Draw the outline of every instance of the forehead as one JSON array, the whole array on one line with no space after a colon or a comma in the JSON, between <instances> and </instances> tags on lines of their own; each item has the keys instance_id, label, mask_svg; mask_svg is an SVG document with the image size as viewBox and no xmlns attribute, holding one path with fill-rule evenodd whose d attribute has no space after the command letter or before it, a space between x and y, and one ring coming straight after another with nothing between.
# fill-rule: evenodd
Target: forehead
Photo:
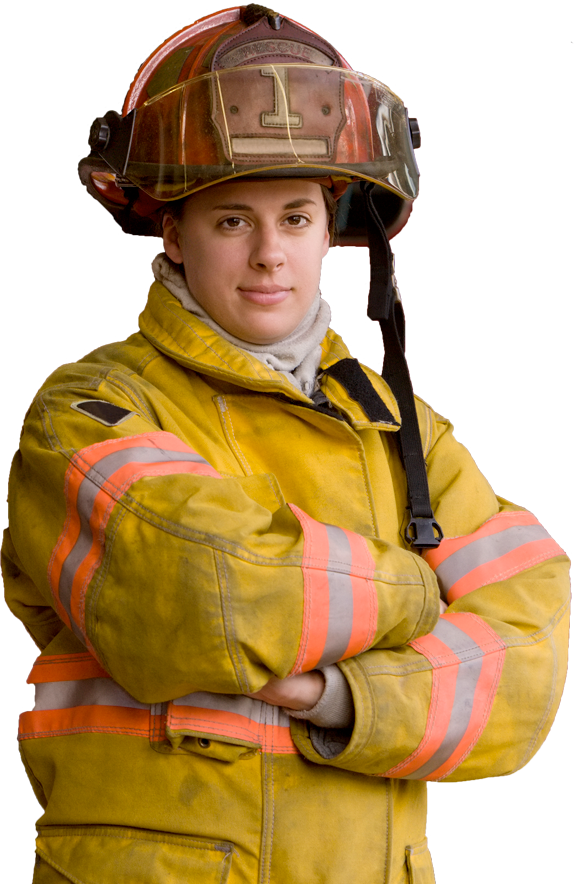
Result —
<instances>
[{"instance_id":1,"label":"forehead","mask_svg":"<svg viewBox=\"0 0 574 884\"><path fill-rule=\"evenodd\" d=\"M195 213L212 211L222 206L245 206L257 211L269 209L279 211L294 202L304 200L310 206L315 205L320 208L324 205L321 189L318 183L296 178L280 178L282 179L243 180L218 184L193 194L187 199L185 209L186 216L191 210Z\"/></svg>"}]
</instances>

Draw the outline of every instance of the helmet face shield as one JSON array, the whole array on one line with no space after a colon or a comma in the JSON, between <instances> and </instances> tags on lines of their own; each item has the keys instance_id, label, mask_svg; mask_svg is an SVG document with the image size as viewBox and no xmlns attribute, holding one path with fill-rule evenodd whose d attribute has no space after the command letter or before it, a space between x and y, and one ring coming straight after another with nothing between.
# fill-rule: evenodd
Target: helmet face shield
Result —
<instances>
[{"instance_id":1,"label":"helmet face shield","mask_svg":"<svg viewBox=\"0 0 574 884\"><path fill-rule=\"evenodd\" d=\"M358 72L313 64L264 64L222 69L188 80L147 101L134 111L133 127L120 174L155 200L167 201L179 198L214 183L256 173L292 175L296 176L317 175L317 170L336 178L363 178L382 185L404 199L413 200L418 194L418 170L414 156L407 115L401 100L383 84ZM106 160L107 148L97 152Z\"/></svg>"}]
</instances>

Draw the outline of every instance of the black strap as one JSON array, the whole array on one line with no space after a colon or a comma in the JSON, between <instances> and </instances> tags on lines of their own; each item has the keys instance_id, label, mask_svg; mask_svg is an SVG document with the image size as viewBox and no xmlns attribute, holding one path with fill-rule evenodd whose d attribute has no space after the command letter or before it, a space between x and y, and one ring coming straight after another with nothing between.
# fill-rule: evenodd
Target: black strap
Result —
<instances>
[{"instance_id":1,"label":"black strap","mask_svg":"<svg viewBox=\"0 0 574 884\"><path fill-rule=\"evenodd\" d=\"M335 378L344 388L352 399L359 403L370 422L380 422L397 426L397 422L373 386L369 378L356 359L347 358L337 362L322 372Z\"/></svg>"},{"instance_id":2,"label":"black strap","mask_svg":"<svg viewBox=\"0 0 574 884\"><path fill-rule=\"evenodd\" d=\"M382 375L389 385L398 403L402 422L398 435L401 453L407 480L408 505L410 510L410 520L405 532L406 539L414 548L436 548L444 535L436 521L431 506L426 469L412 385L405 354L405 326L403 309L393 283L393 257L384 226L377 212L372 197L372 190L376 185L369 182L362 182L366 209L371 271L368 311L368 317L379 322L383 338L385 353Z\"/></svg>"}]
</instances>

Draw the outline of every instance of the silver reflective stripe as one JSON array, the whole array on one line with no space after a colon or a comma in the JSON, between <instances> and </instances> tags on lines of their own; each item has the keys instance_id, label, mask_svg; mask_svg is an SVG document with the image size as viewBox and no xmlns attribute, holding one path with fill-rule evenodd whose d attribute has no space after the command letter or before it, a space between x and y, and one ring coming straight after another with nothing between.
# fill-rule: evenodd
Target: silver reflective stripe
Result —
<instances>
[{"instance_id":1,"label":"silver reflective stripe","mask_svg":"<svg viewBox=\"0 0 574 884\"><path fill-rule=\"evenodd\" d=\"M149 705L140 703L128 694L119 684L108 678L95 678L91 679L55 682L35 685L36 698L34 711L52 710L94 705L117 706L139 709L150 709Z\"/></svg>"},{"instance_id":2,"label":"silver reflective stripe","mask_svg":"<svg viewBox=\"0 0 574 884\"><path fill-rule=\"evenodd\" d=\"M234 695L216 694L205 692L194 692L172 701L174 706L183 706L230 712L241 715L257 723L261 723L261 710L262 702L242 695Z\"/></svg>"},{"instance_id":3,"label":"silver reflective stripe","mask_svg":"<svg viewBox=\"0 0 574 884\"><path fill-rule=\"evenodd\" d=\"M484 656L484 652L476 642L465 632L458 627L453 623L441 617L438 621L432 633L435 636L446 645L463 662Z\"/></svg>"},{"instance_id":4,"label":"silver reflective stripe","mask_svg":"<svg viewBox=\"0 0 574 884\"><path fill-rule=\"evenodd\" d=\"M263 702L263 710L265 717L265 723L269 725L285 727L290 729L290 717L281 707L277 707Z\"/></svg>"},{"instance_id":5,"label":"silver reflective stripe","mask_svg":"<svg viewBox=\"0 0 574 884\"><path fill-rule=\"evenodd\" d=\"M73 630L78 637L83 640L83 636L71 613L71 596L74 577L81 564L91 549L94 537L89 523L93 510L95 499L104 481L108 480L120 468L130 463L150 464L159 462L182 461L207 464L206 460L193 452L184 452L170 451L152 447L141 447L123 448L104 457L87 472L79 488L76 505L80 521L80 532L75 544L63 564L59 580L58 593L61 603L69 615Z\"/></svg>"},{"instance_id":6,"label":"silver reflective stripe","mask_svg":"<svg viewBox=\"0 0 574 884\"><path fill-rule=\"evenodd\" d=\"M429 760L414 773L405 778L420 779L431 774L441 766L453 753L466 732L472 714L474 694L482 666L482 659L478 658L463 664L459 668L456 683L455 697L447 732L440 746Z\"/></svg>"},{"instance_id":7,"label":"silver reflective stripe","mask_svg":"<svg viewBox=\"0 0 574 884\"><path fill-rule=\"evenodd\" d=\"M279 706L273 706L260 700L255 700L250 697L245 697L241 694L211 694L204 691L198 691L193 694L187 694L172 701L172 706L186 706L198 709L211 709L218 712L230 712L235 715L240 715L258 725L273 725L280 727L289 727L290 721L288 714Z\"/></svg>"},{"instance_id":8,"label":"silver reflective stripe","mask_svg":"<svg viewBox=\"0 0 574 884\"><path fill-rule=\"evenodd\" d=\"M410 779L421 779L432 774L436 770L450 757L460 742L467 730L473 710L476 687L481 671L484 652L467 634L448 621L440 619L432 633L453 651L462 661L458 667L454 699L447 731L440 745L430 759L423 765L405 778Z\"/></svg>"},{"instance_id":9,"label":"silver reflective stripe","mask_svg":"<svg viewBox=\"0 0 574 884\"><path fill-rule=\"evenodd\" d=\"M150 710L150 705L142 703L136 700L116 682L109 678L93 678L81 680L74 680L35 684L36 697L34 711L40 711L88 706L117 706L145 710ZM241 695L227 695L204 692L195 692L173 700L174 706L227 712L243 716L258 725L271 725L289 727L290 721L288 714L278 707Z\"/></svg>"},{"instance_id":10,"label":"silver reflective stripe","mask_svg":"<svg viewBox=\"0 0 574 884\"><path fill-rule=\"evenodd\" d=\"M352 553L348 538L343 529L330 525L325 525L327 532L329 544L329 558L327 566L327 572L329 592L329 611L327 636L324 649L317 667L328 665L341 659L347 649L352 632L353 622L353 594L352 583L350 575L352 563Z\"/></svg>"},{"instance_id":11,"label":"silver reflective stripe","mask_svg":"<svg viewBox=\"0 0 574 884\"><path fill-rule=\"evenodd\" d=\"M205 692L195 692L176 699L172 701L173 705L178 707L185 706L227 712L243 716L257 724L270 724L288 727L290 722L288 714L280 708L252 698L241 695L235 695L217 694Z\"/></svg>"},{"instance_id":12,"label":"silver reflective stripe","mask_svg":"<svg viewBox=\"0 0 574 884\"><path fill-rule=\"evenodd\" d=\"M530 542L550 538L548 532L539 524L510 527L498 533L477 539L452 554L436 568L436 575L442 589L446 592L459 580L476 568L492 561Z\"/></svg>"}]
</instances>

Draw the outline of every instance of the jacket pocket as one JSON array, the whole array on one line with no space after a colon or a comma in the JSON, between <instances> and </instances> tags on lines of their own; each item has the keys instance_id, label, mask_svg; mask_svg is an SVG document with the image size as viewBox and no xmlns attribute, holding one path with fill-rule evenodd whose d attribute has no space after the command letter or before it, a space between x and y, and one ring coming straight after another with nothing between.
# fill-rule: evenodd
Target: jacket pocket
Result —
<instances>
[{"instance_id":1,"label":"jacket pocket","mask_svg":"<svg viewBox=\"0 0 574 884\"><path fill-rule=\"evenodd\" d=\"M428 847L427 838L415 844L406 847L406 862L408 873L408 878L409 884L435 884L435 879L431 856Z\"/></svg>"},{"instance_id":2,"label":"jacket pocket","mask_svg":"<svg viewBox=\"0 0 574 884\"><path fill-rule=\"evenodd\" d=\"M114 826L89 826L69 827L40 827L36 843L37 861L33 884L57 884L69 881L79 884L141 884L175 884L192 881L198 884L223 884L227 881L232 861L233 844L223 841L214 841L187 836Z\"/></svg>"}]
</instances>

